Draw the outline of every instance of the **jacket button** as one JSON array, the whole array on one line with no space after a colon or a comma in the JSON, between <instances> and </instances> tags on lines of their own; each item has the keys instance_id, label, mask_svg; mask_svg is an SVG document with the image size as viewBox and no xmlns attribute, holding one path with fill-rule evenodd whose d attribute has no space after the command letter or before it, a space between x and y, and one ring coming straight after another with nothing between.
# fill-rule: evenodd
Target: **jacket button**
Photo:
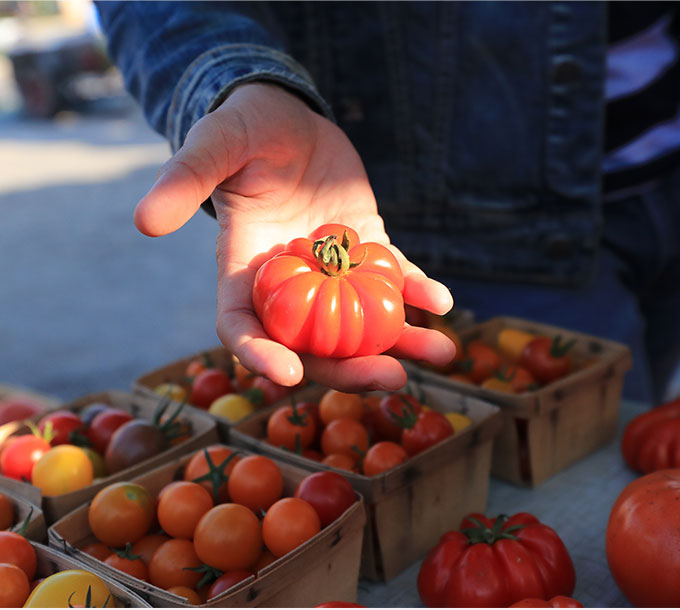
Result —
<instances>
[{"instance_id":1,"label":"jacket button","mask_svg":"<svg viewBox=\"0 0 680 610\"><path fill-rule=\"evenodd\" d=\"M576 58L569 56L562 56L555 59L552 69L552 79L554 83L561 85L566 85L575 83L581 78L582 72L582 67Z\"/></svg>"},{"instance_id":2,"label":"jacket button","mask_svg":"<svg viewBox=\"0 0 680 610\"><path fill-rule=\"evenodd\" d=\"M573 241L568 235L554 235L546 240L545 247L545 252L548 257L554 260L562 260L570 257L573 252Z\"/></svg>"}]
</instances>

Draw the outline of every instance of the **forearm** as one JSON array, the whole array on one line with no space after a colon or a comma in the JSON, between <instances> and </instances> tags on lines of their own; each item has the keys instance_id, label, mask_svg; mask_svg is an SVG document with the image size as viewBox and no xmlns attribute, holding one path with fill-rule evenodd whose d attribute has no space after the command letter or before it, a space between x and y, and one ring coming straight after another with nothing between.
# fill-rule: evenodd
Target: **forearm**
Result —
<instances>
[{"instance_id":1,"label":"forearm","mask_svg":"<svg viewBox=\"0 0 680 610\"><path fill-rule=\"evenodd\" d=\"M330 118L330 109L318 93L307 71L286 53L286 41L267 17L267 3L196 2L97 2L103 30L107 36L110 56L122 72L128 89L141 105L148 120L154 129L168 137L174 152L181 146L190 127L203 116L217 107L235 87L248 82L259 81L275 82L297 93L314 109Z\"/></svg>"}]
</instances>

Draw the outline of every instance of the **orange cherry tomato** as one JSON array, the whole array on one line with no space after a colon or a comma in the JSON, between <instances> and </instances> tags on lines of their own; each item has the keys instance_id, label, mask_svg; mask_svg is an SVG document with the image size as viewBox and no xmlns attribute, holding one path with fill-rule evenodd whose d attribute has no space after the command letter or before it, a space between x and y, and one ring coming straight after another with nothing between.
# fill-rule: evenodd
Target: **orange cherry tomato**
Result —
<instances>
[{"instance_id":1,"label":"orange cherry tomato","mask_svg":"<svg viewBox=\"0 0 680 610\"><path fill-rule=\"evenodd\" d=\"M492 375L494 371L500 368L501 362L498 354L494 348L480 340L474 340L469 342L466 349L467 357L467 361L470 365L470 370L463 371L476 383L479 384L487 378Z\"/></svg>"},{"instance_id":2,"label":"orange cherry tomato","mask_svg":"<svg viewBox=\"0 0 680 610\"><path fill-rule=\"evenodd\" d=\"M35 574L37 563L37 559L35 551L28 540L15 532L3 531L0 534L0 560L4 563L12 564L22 569L26 574L29 581L33 580Z\"/></svg>"},{"instance_id":3,"label":"orange cherry tomato","mask_svg":"<svg viewBox=\"0 0 680 610\"><path fill-rule=\"evenodd\" d=\"M395 467L404 462L410 457L402 445L391 441L381 441L370 447L363 458L362 465L363 474L367 476L374 476Z\"/></svg>"},{"instance_id":4,"label":"orange cherry tomato","mask_svg":"<svg viewBox=\"0 0 680 610\"><path fill-rule=\"evenodd\" d=\"M0 563L0 608L19 608L23 607L30 593L30 583L24 571L16 565L8 563Z\"/></svg>"},{"instance_id":5,"label":"orange cherry tomato","mask_svg":"<svg viewBox=\"0 0 680 610\"><path fill-rule=\"evenodd\" d=\"M271 459L265 456L257 455L252 455L243 458L236 464L231 473L228 483L229 494L233 502L244 505L256 513L267 509L280 498L283 492L283 477L277 464Z\"/></svg>"},{"instance_id":6,"label":"orange cherry tomato","mask_svg":"<svg viewBox=\"0 0 680 610\"><path fill-rule=\"evenodd\" d=\"M111 550L107 546L100 542L96 542L85 545L80 548L81 551L103 562L111 554Z\"/></svg>"},{"instance_id":7,"label":"orange cherry tomato","mask_svg":"<svg viewBox=\"0 0 680 610\"><path fill-rule=\"evenodd\" d=\"M185 468L184 480L197 482L210 492L215 503L223 503L229 501L227 480L234 466L240 458L230 449L222 445L211 445L206 448L198 450L190 459Z\"/></svg>"},{"instance_id":8,"label":"orange cherry tomato","mask_svg":"<svg viewBox=\"0 0 680 610\"><path fill-rule=\"evenodd\" d=\"M262 525L262 535L264 543L274 556L280 557L296 548L319 532L321 528L320 517L311 504L300 498L288 497L280 500L271 506L264 518Z\"/></svg>"},{"instance_id":9,"label":"orange cherry tomato","mask_svg":"<svg viewBox=\"0 0 680 610\"><path fill-rule=\"evenodd\" d=\"M203 515L215 505L210 493L203 487L197 483L186 481L179 481L160 497L158 504L157 518L163 530L169 535L176 538L192 539L195 527Z\"/></svg>"},{"instance_id":10,"label":"orange cherry tomato","mask_svg":"<svg viewBox=\"0 0 680 610\"><path fill-rule=\"evenodd\" d=\"M202 563L197 555L192 542L185 539L171 539L158 547L152 558L149 567L149 581L154 585L164 589L176 586L185 586L191 589L195 589L201 578L201 574L191 569L200 567Z\"/></svg>"},{"instance_id":11,"label":"orange cherry tomato","mask_svg":"<svg viewBox=\"0 0 680 610\"><path fill-rule=\"evenodd\" d=\"M298 409L295 403L293 404L279 407L270 415L267 425L267 439L272 445L285 448L289 450L298 452L309 447L316 438L316 427L314 419L311 414Z\"/></svg>"},{"instance_id":12,"label":"orange cherry tomato","mask_svg":"<svg viewBox=\"0 0 680 610\"><path fill-rule=\"evenodd\" d=\"M170 537L164 534L148 534L138 540L132 547L132 552L133 554L141 557L142 561L148 566L150 563L154 553L162 544L170 540Z\"/></svg>"},{"instance_id":13,"label":"orange cherry tomato","mask_svg":"<svg viewBox=\"0 0 680 610\"><path fill-rule=\"evenodd\" d=\"M352 458L359 458L363 456L368 448L368 433L365 426L355 419L346 418L342 418L331 421L325 428L322 434L321 443L322 450L325 455L329 455L335 453L343 453Z\"/></svg>"},{"instance_id":14,"label":"orange cherry tomato","mask_svg":"<svg viewBox=\"0 0 680 610\"><path fill-rule=\"evenodd\" d=\"M129 545L125 552L123 551L110 553L108 557L103 562L111 567L121 571L133 577L144 581L148 581L148 568L140 556L133 555Z\"/></svg>"},{"instance_id":15,"label":"orange cherry tomato","mask_svg":"<svg viewBox=\"0 0 680 610\"><path fill-rule=\"evenodd\" d=\"M343 418L350 418L359 421L363 418L365 413L364 400L360 394L346 393L331 389L330 388L321 398L319 402L319 414L323 423L327 424L333 420Z\"/></svg>"},{"instance_id":16,"label":"orange cherry tomato","mask_svg":"<svg viewBox=\"0 0 680 610\"><path fill-rule=\"evenodd\" d=\"M243 391L252 387L257 374L251 371L241 364L239 360L233 355L233 360L234 378L239 389L239 390Z\"/></svg>"},{"instance_id":17,"label":"orange cherry tomato","mask_svg":"<svg viewBox=\"0 0 680 610\"><path fill-rule=\"evenodd\" d=\"M343 470L354 472L359 472L359 457L353 458L348 455L336 453L334 454L330 454L324 457L321 462L326 465Z\"/></svg>"},{"instance_id":18,"label":"orange cherry tomato","mask_svg":"<svg viewBox=\"0 0 680 610\"><path fill-rule=\"evenodd\" d=\"M175 594L186 599L188 604L193 605L200 605L204 602L201 597L197 591L188 587L184 586L175 586L167 589L168 592Z\"/></svg>"},{"instance_id":19,"label":"orange cherry tomato","mask_svg":"<svg viewBox=\"0 0 680 610\"><path fill-rule=\"evenodd\" d=\"M271 564L277 559L267 548L263 548L258 558L255 563L251 567L252 571L256 573L256 574L265 567Z\"/></svg>"},{"instance_id":20,"label":"orange cherry tomato","mask_svg":"<svg viewBox=\"0 0 680 610\"><path fill-rule=\"evenodd\" d=\"M199 522L194 533L194 548L201 561L223 572L240 569L249 569L259 557L262 547L262 528L258 519L252 510L240 504L230 503L217 505L205 514Z\"/></svg>"}]
</instances>

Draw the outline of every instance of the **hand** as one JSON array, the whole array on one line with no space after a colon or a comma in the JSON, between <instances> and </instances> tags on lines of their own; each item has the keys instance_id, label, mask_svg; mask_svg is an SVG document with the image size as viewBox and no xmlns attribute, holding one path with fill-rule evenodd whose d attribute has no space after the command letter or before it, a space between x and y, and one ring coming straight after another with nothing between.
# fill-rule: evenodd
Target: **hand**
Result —
<instances>
[{"instance_id":1,"label":"hand","mask_svg":"<svg viewBox=\"0 0 680 610\"><path fill-rule=\"evenodd\" d=\"M135 209L135 224L142 233L155 237L177 230L193 215L211 194L220 228L217 244L218 278L218 305L217 332L221 341L249 369L283 385L296 385L304 376L340 390L400 389L406 381L405 371L393 356L426 360L438 365L450 361L456 351L451 341L436 331L406 325L391 354L342 359L327 359L297 354L268 338L254 312L251 296L256 271L267 255L280 251L288 240L305 236L324 223L335 222L354 227L362 240L390 244L362 163L346 135L335 125L310 109L302 100L277 85L258 83L238 87L218 109L202 118L191 129L182 148L162 167L157 181ZM405 275L404 302L442 315L454 305L448 288L430 279L391 245Z\"/></svg>"}]
</instances>

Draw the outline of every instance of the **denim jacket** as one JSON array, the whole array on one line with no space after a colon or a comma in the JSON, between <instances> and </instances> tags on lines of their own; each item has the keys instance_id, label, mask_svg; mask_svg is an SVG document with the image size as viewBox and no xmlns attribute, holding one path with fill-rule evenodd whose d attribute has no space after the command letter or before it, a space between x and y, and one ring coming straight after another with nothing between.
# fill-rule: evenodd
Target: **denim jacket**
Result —
<instances>
[{"instance_id":1,"label":"denim jacket","mask_svg":"<svg viewBox=\"0 0 680 610\"><path fill-rule=\"evenodd\" d=\"M191 125L222 102L236 85L255 80L273 81L299 93L313 108L335 122L346 132L362 157L390 238L410 259L435 278L460 275L557 283L581 283L592 275L601 229L601 165L607 32L604 2L104 2L97 4L111 56L123 72L128 89L141 104L149 123L168 138L174 151L180 147Z\"/></svg>"}]
</instances>

